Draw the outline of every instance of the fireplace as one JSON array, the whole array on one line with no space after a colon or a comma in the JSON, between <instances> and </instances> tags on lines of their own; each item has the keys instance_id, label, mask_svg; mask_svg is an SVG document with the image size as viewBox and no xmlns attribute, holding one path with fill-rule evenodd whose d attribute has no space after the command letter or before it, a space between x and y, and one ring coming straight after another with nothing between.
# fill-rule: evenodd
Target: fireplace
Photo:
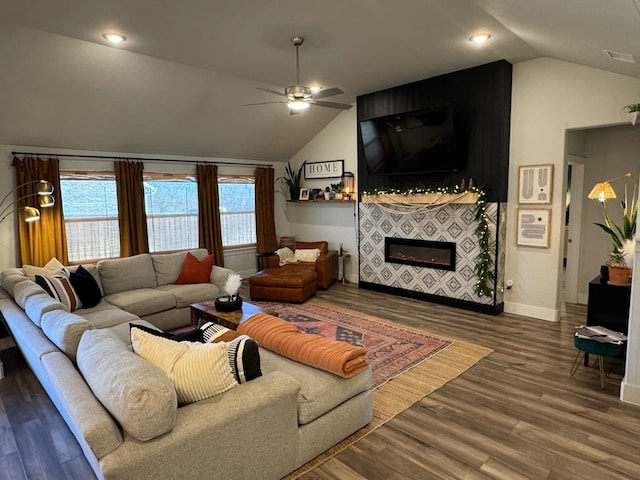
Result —
<instances>
[{"instance_id":1,"label":"fireplace","mask_svg":"<svg viewBox=\"0 0 640 480\"><path fill-rule=\"evenodd\" d=\"M456 257L456 243L450 242L385 237L385 262L417 266L421 267L455 271Z\"/></svg>"}]
</instances>

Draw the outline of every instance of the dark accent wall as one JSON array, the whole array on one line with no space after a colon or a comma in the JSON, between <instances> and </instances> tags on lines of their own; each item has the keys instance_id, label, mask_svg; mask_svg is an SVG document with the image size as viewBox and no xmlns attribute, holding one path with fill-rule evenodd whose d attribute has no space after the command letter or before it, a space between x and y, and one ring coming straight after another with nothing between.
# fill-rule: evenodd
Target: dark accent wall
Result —
<instances>
[{"instance_id":1,"label":"dark accent wall","mask_svg":"<svg viewBox=\"0 0 640 480\"><path fill-rule=\"evenodd\" d=\"M361 137L358 129L358 188L390 186L396 187L413 186L420 184L427 186L452 186L472 178L475 185L484 187L489 202L507 202L512 71L512 64L503 60L357 97L357 122L380 116L406 112L444 104L453 104L456 143L461 165L457 172L420 175L369 175L364 161Z\"/></svg>"}]
</instances>

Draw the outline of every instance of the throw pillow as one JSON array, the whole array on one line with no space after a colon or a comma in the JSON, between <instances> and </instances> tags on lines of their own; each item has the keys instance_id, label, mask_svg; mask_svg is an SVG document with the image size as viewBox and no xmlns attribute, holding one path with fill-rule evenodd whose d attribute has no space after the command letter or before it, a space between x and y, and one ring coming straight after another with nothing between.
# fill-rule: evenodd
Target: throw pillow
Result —
<instances>
[{"instance_id":1,"label":"throw pillow","mask_svg":"<svg viewBox=\"0 0 640 480\"><path fill-rule=\"evenodd\" d=\"M138 328L146 332L159 337L168 339L179 342L183 341L198 342L203 343L203 337L202 330L196 329L192 329L181 333L173 334L159 330L154 329L141 325L130 323L130 329Z\"/></svg>"},{"instance_id":2,"label":"throw pillow","mask_svg":"<svg viewBox=\"0 0 640 480\"><path fill-rule=\"evenodd\" d=\"M69 312L73 312L78 309L83 307L80 299L76 293L68 277L65 273L69 273L63 269L55 276L35 275L35 282L40 286L53 298L64 305Z\"/></svg>"},{"instance_id":3,"label":"throw pillow","mask_svg":"<svg viewBox=\"0 0 640 480\"><path fill-rule=\"evenodd\" d=\"M82 304L82 308L90 308L96 306L100 301L102 297L100 288L95 279L85 268L80 265L75 272L71 272L69 275L69 279L72 286L79 298Z\"/></svg>"},{"instance_id":4,"label":"throw pillow","mask_svg":"<svg viewBox=\"0 0 640 480\"><path fill-rule=\"evenodd\" d=\"M299 262L315 262L320 255L320 249L296 249L294 255L295 260Z\"/></svg>"},{"instance_id":5,"label":"throw pillow","mask_svg":"<svg viewBox=\"0 0 640 480\"><path fill-rule=\"evenodd\" d=\"M200 260L189 252L187 252L180 275L178 277L175 283L178 284L187 284L208 283L210 278L211 271L213 264L213 255L209 255Z\"/></svg>"},{"instance_id":6,"label":"throw pillow","mask_svg":"<svg viewBox=\"0 0 640 480\"><path fill-rule=\"evenodd\" d=\"M35 280L35 275L42 275L47 276L56 274L60 270L65 267L54 257L43 267L39 267L31 265L23 265L23 272L26 276L32 280Z\"/></svg>"},{"instance_id":7,"label":"throw pillow","mask_svg":"<svg viewBox=\"0 0 640 480\"><path fill-rule=\"evenodd\" d=\"M182 405L209 398L227 391L237 385L231 372L227 358L227 349L225 343L215 344L207 344L191 342L177 342L150 334L138 328L133 328L131 332L132 346L134 352L144 358L164 372L174 384L179 402Z\"/></svg>"},{"instance_id":8,"label":"throw pillow","mask_svg":"<svg viewBox=\"0 0 640 480\"><path fill-rule=\"evenodd\" d=\"M262 376L258 343L249 337L212 322L207 322L198 329L202 331L203 341L211 343L225 342L227 346L227 350L228 358L232 372L236 381L241 384Z\"/></svg>"}]
</instances>

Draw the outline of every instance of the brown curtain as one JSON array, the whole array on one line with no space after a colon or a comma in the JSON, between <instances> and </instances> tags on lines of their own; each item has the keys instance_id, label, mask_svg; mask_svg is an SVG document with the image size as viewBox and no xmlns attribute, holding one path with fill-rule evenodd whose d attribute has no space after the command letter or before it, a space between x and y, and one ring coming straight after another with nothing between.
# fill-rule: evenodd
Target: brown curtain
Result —
<instances>
[{"instance_id":1,"label":"brown curtain","mask_svg":"<svg viewBox=\"0 0 640 480\"><path fill-rule=\"evenodd\" d=\"M62 201L60 189L59 162L58 158L41 159L30 157L20 158L14 157L13 164L16 168L16 185L20 186L16 193L16 207L23 207L29 205L38 208L41 216L39 221L29 223L22 221L20 214L16 212L15 216L18 224L20 250L19 255L19 263L39 266L43 266L55 256L62 264L67 265L68 261L65 224L62 209ZM54 188L55 203L52 207L40 208L38 203L37 180L47 180Z\"/></svg>"},{"instance_id":2,"label":"brown curtain","mask_svg":"<svg viewBox=\"0 0 640 480\"><path fill-rule=\"evenodd\" d=\"M119 227L120 233L120 257L126 257L149 252L148 241L147 223L144 198L143 170L144 166L142 162L128 161L115 161L114 165L117 193Z\"/></svg>"},{"instance_id":3,"label":"brown curtain","mask_svg":"<svg viewBox=\"0 0 640 480\"><path fill-rule=\"evenodd\" d=\"M256 250L258 253L267 252L274 252L277 248L277 244L274 215L275 208L274 201L274 169L258 167L255 171L255 204L256 226Z\"/></svg>"},{"instance_id":4,"label":"brown curtain","mask_svg":"<svg viewBox=\"0 0 640 480\"><path fill-rule=\"evenodd\" d=\"M199 238L199 247L207 249L214 257L214 264L220 266L224 266L224 262L220 215L219 211L218 172L217 165L202 165L197 165L198 206Z\"/></svg>"}]
</instances>

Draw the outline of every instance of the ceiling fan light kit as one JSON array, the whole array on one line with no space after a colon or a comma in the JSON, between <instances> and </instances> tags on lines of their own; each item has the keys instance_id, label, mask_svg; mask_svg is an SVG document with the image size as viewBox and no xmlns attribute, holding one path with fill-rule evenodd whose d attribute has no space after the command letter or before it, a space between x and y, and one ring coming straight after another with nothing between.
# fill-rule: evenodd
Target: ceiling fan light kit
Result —
<instances>
[{"instance_id":1,"label":"ceiling fan light kit","mask_svg":"<svg viewBox=\"0 0 640 480\"><path fill-rule=\"evenodd\" d=\"M284 101L263 102L244 105L247 106L260 105L272 103L285 103L289 109L291 114L298 113L309 108L312 105L320 106L330 108L346 110L350 109L352 105L333 102L318 101L317 99L338 95L344 93L341 89L334 87L322 90L319 85L306 86L300 84L299 59L299 47L304 42L304 38L300 36L293 36L290 40L292 44L296 49L296 84L288 87L284 89L284 94L274 90L258 87L258 89L266 92L284 96Z\"/></svg>"}]
</instances>

